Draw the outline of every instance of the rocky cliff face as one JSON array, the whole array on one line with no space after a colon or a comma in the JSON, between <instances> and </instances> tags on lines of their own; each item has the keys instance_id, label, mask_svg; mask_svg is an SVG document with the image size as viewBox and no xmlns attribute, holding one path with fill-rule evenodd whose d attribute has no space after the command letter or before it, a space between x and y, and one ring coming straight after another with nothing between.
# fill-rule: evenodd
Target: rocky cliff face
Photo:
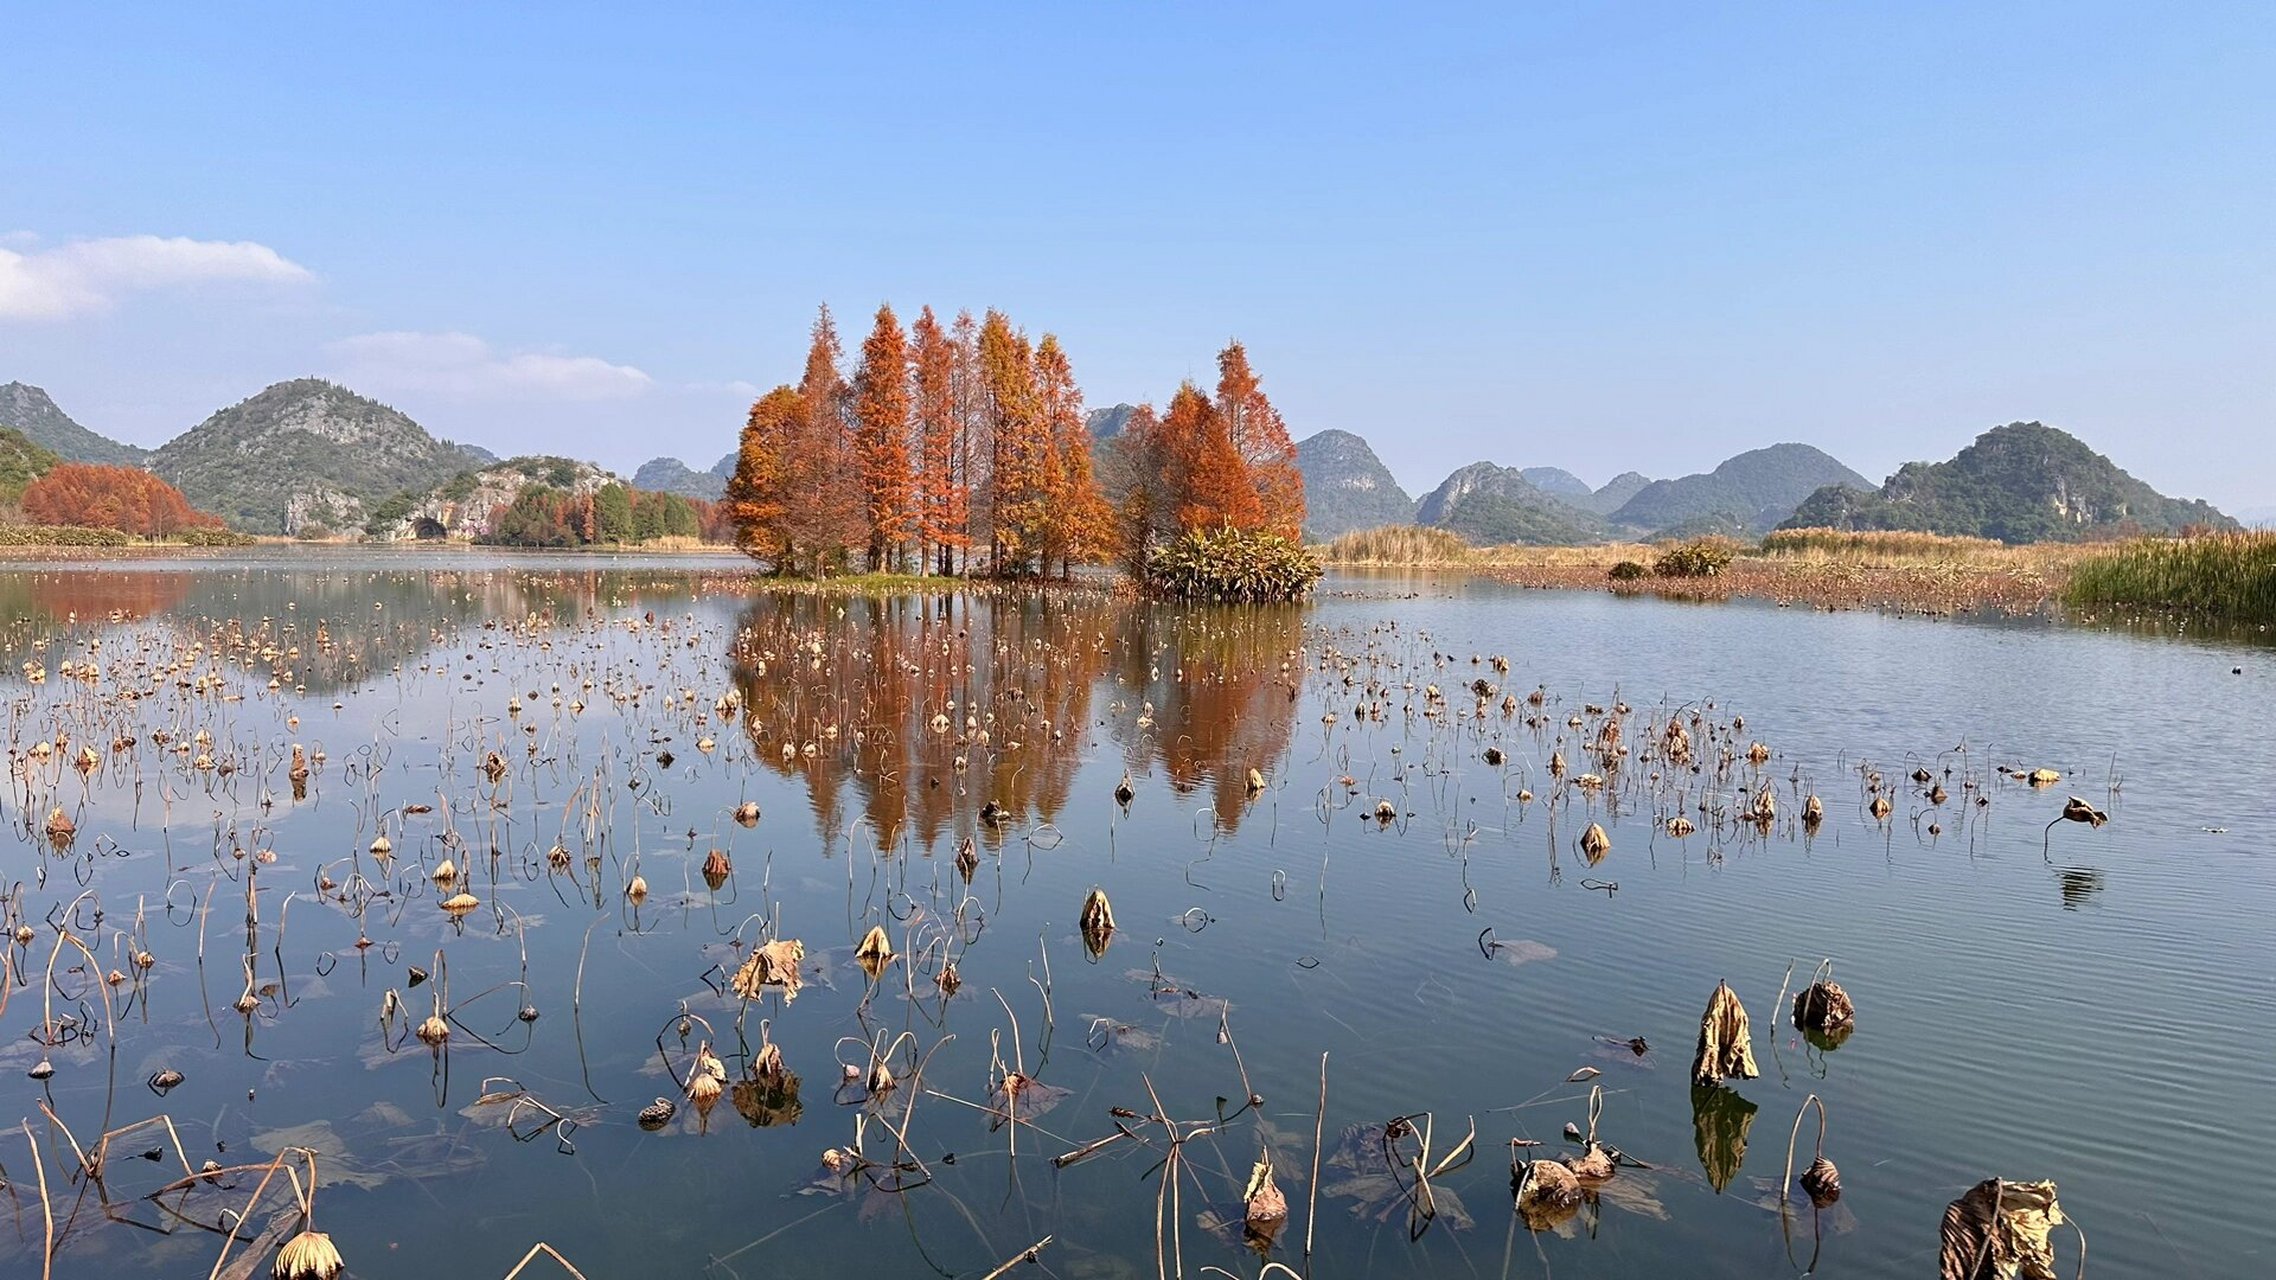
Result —
<instances>
[{"instance_id":1,"label":"rocky cliff face","mask_svg":"<svg viewBox=\"0 0 2276 1280\"><path fill-rule=\"evenodd\" d=\"M460 475L415 503L402 517L374 530L373 537L389 541L441 538L470 540L491 532L496 518L530 485L540 484L581 496L590 495L610 483L621 483L616 476L592 463L557 457L521 457L469 474Z\"/></svg>"}]
</instances>

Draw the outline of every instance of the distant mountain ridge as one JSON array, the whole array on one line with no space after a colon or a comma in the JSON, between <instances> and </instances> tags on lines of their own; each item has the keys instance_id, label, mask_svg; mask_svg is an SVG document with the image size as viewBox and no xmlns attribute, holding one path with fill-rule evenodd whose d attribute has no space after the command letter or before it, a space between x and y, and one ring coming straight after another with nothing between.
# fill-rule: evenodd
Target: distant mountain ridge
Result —
<instances>
[{"instance_id":1,"label":"distant mountain ridge","mask_svg":"<svg viewBox=\"0 0 2276 1280\"><path fill-rule=\"evenodd\" d=\"M1304 482L1307 511L1304 532L1307 541L1323 542L1356 530L1413 522L1416 504L1363 438L1350 432L1330 429L1313 434L1295 443L1297 465Z\"/></svg>"},{"instance_id":2,"label":"distant mountain ridge","mask_svg":"<svg viewBox=\"0 0 2276 1280\"><path fill-rule=\"evenodd\" d=\"M149 456L149 468L178 487L196 505L246 532L300 534L314 524L338 532L361 527L368 508L393 495L429 492L458 473L487 466L490 456L435 438L405 414L323 379L303 378L271 385L251 398L217 412Z\"/></svg>"},{"instance_id":3,"label":"distant mountain ridge","mask_svg":"<svg viewBox=\"0 0 2276 1280\"><path fill-rule=\"evenodd\" d=\"M14 381L0 385L0 425L17 429L31 443L53 452L64 460L118 465L141 466L149 451L108 438L76 422L61 410L43 388Z\"/></svg>"},{"instance_id":4,"label":"distant mountain ridge","mask_svg":"<svg viewBox=\"0 0 2276 1280\"><path fill-rule=\"evenodd\" d=\"M2037 422L2015 422L1986 431L1946 463L1908 462L1877 490L1865 485L1831 485L1812 493L1784 523L1784 527L1828 527L1858 530L1909 530L1990 538L2005 542L2068 541L2135 528L2147 533L2174 533L2192 525L2234 530L2240 524L2204 501L2168 498L2066 432Z\"/></svg>"},{"instance_id":5,"label":"distant mountain ridge","mask_svg":"<svg viewBox=\"0 0 2276 1280\"><path fill-rule=\"evenodd\" d=\"M654 492L665 492L715 503L722 498L727 480L732 476L737 458L732 452L706 472L695 472L677 457L659 457L642 464L634 473L631 483L634 488Z\"/></svg>"},{"instance_id":6,"label":"distant mountain ridge","mask_svg":"<svg viewBox=\"0 0 2276 1280\"><path fill-rule=\"evenodd\" d=\"M1096 442L1118 437L1137 411L1137 406L1127 403L1119 403L1115 405L1092 410L1085 415L1085 426L1091 438Z\"/></svg>"},{"instance_id":7,"label":"distant mountain ridge","mask_svg":"<svg viewBox=\"0 0 2276 1280\"><path fill-rule=\"evenodd\" d=\"M1651 532L1708 532L1760 533L1776 526L1817 490L1829 485L1869 486L1870 481L1821 450L1805 444L1783 443L1739 453L1709 472L1649 483L1609 514L1614 523Z\"/></svg>"},{"instance_id":8,"label":"distant mountain ridge","mask_svg":"<svg viewBox=\"0 0 2276 1280\"><path fill-rule=\"evenodd\" d=\"M1552 466L1534 466L1520 469L1520 474L1530 483L1543 492L1561 500L1578 503L1593 496L1593 488L1578 476L1561 468Z\"/></svg>"},{"instance_id":9,"label":"distant mountain ridge","mask_svg":"<svg viewBox=\"0 0 2276 1280\"><path fill-rule=\"evenodd\" d=\"M1458 469L1419 503L1414 520L1420 524L1446 529L1477 545L1507 544L1554 545L1600 541L1608 534L1601 518L1584 508L1559 500L1532 483L1522 471L1482 461Z\"/></svg>"}]
</instances>

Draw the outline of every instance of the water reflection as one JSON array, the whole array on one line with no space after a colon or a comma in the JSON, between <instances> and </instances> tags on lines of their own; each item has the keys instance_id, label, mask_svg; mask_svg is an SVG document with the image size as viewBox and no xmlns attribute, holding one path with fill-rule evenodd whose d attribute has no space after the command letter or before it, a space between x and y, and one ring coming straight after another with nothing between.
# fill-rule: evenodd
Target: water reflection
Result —
<instances>
[{"instance_id":1,"label":"water reflection","mask_svg":"<svg viewBox=\"0 0 2276 1280\"><path fill-rule=\"evenodd\" d=\"M1133 775L1161 772L1177 796L1206 792L1216 829L1235 833L1257 793L1250 774L1270 777L1287 757L1301 685L1302 609L1179 611L1100 592L844 599L787 593L751 604L740 616L732 655L745 735L765 768L805 785L817 830L833 846L860 830L882 850L911 845L926 852L967 837L996 848L1014 826L1059 823L1072 801L1076 773L1106 737Z\"/></svg>"}]
</instances>

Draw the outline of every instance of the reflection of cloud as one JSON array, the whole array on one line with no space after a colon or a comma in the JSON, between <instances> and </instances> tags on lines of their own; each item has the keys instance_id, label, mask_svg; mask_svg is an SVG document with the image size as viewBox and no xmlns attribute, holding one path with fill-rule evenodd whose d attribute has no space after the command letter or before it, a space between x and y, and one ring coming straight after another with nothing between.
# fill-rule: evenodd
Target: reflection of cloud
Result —
<instances>
[{"instance_id":1,"label":"reflection of cloud","mask_svg":"<svg viewBox=\"0 0 2276 1280\"><path fill-rule=\"evenodd\" d=\"M500 354L479 337L459 332L430 333L399 331L358 335L331 344L329 349L348 363L341 373L345 381L385 391L429 392L461 399L538 398L561 401L615 400L640 396L653 384L649 374L633 366L613 364L594 356L569 356L531 352Z\"/></svg>"},{"instance_id":2,"label":"reflection of cloud","mask_svg":"<svg viewBox=\"0 0 2276 1280\"><path fill-rule=\"evenodd\" d=\"M210 241L142 235L80 240L41 250L33 237L14 235L4 240L22 249L0 247L0 318L57 319L107 310L123 293L222 282L289 284L313 280L312 272L259 243Z\"/></svg>"}]
</instances>

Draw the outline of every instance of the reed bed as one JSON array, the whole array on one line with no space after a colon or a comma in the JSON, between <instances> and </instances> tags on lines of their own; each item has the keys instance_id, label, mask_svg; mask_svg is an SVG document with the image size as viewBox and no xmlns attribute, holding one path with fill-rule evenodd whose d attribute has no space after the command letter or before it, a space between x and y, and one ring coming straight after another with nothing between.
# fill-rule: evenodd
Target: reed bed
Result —
<instances>
[{"instance_id":1,"label":"reed bed","mask_svg":"<svg viewBox=\"0 0 2276 1280\"><path fill-rule=\"evenodd\" d=\"M1318 550L1321 561L1332 564L1362 566L1415 566L1468 565L1477 553L1463 538L1449 531L1416 525L1392 525L1350 532L1336 538Z\"/></svg>"},{"instance_id":2,"label":"reed bed","mask_svg":"<svg viewBox=\"0 0 2276 1280\"><path fill-rule=\"evenodd\" d=\"M2084 558L2073 569L2065 593L2066 601L2081 612L2181 616L2260 626L2276 625L2276 531L2254 531L2179 538L2145 538Z\"/></svg>"}]
</instances>

